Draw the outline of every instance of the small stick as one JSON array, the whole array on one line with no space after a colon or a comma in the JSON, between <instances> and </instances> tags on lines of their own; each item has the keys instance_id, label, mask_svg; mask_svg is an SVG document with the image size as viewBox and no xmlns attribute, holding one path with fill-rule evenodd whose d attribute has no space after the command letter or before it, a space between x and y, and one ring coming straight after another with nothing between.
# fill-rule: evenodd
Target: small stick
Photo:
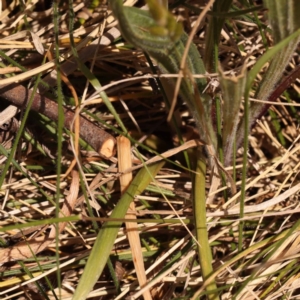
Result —
<instances>
[{"instance_id":1,"label":"small stick","mask_svg":"<svg viewBox=\"0 0 300 300\"><path fill-rule=\"evenodd\" d=\"M115 148L116 142L115 138L102 129L97 126L81 115L80 120L80 134L83 139L102 156L108 159L112 157L115 153ZM19 107L26 106L33 92L18 84L11 84L0 87L0 98L4 99ZM58 104L48 98L37 93L34 94L32 105L30 109L46 116L56 122L58 119ZM64 118L64 126L69 129L74 117L74 112L67 108L63 108Z\"/></svg>"}]
</instances>

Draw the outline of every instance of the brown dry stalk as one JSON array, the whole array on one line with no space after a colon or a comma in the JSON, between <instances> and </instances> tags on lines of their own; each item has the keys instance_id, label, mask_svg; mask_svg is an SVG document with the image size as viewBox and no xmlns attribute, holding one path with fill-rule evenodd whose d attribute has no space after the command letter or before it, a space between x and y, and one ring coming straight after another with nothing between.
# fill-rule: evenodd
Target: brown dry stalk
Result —
<instances>
[{"instance_id":1,"label":"brown dry stalk","mask_svg":"<svg viewBox=\"0 0 300 300\"><path fill-rule=\"evenodd\" d=\"M141 288L147 284L147 281L144 264L140 239L137 223L125 222L127 234L131 250L137 277ZM121 173L131 168L132 166L130 140L123 136L117 137L118 157L119 170ZM120 182L120 186L122 194L124 193L132 180L132 172L124 173L119 178ZM132 219L136 219L136 211L134 202L131 202L127 213L125 218ZM145 290L143 293L144 300L152 300L151 294L149 290Z\"/></svg>"},{"instance_id":2,"label":"brown dry stalk","mask_svg":"<svg viewBox=\"0 0 300 300\"><path fill-rule=\"evenodd\" d=\"M115 147L116 143L115 138L94 124L84 117L80 116L80 136L103 157L110 158L115 154ZM0 87L0 98L4 99L19 107L26 106L33 92L18 84L11 84ZM37 93L34 93L31 109L46 116L53 121L58 121L58 104L48 98ZM74 112L67 108L63 108L64 118L64 126L69 129L74 118Z\"/></svg>"}]
</instances>

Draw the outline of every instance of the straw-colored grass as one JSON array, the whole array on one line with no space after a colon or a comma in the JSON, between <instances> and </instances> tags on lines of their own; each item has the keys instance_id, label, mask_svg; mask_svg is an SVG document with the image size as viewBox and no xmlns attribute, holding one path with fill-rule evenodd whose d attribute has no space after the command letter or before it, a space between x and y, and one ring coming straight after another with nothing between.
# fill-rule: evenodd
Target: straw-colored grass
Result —
<instances>
[{"instance_id":1,"label":"straw-colored grass","mask_svg":"<svg viewBox=\"0 0 300 300\"><path fill-rule=\"evenodd\" d=\"M146 54L123 39L113 16L106 3L95 1L73 1L73 10L66 2L32 1L2 0L0 10L0 93L1 103L0 122L1 199L0 222L0 299L99 299L286 299L299 297L299 188L299 92L299 58L297 50L285 70L281 70L281 83L271 94L272 106L253 124L249 112L249 131L244 147L238 138L232 137L239 145L229 144L236 157L226 156L218 146L215 153L199 151L208 142L199 130L195 117L186 104L178 86L175 106L169 105L166 99L173 100L174 92L165 87L173 80L207 80L207 92L213 96L213 129L217 132L226 126L218 107L224 107L224 84L220 87L214 80L221 77L243 74L253 76L253 82L247 79L245 85L249 89L249 103L268 100L255 98L255 92L267 69L265 62L257 63L269 47L280 52L274 45L274 38L268 24L266 10L256 1L233 1L221 32L218 58L223 75L216 69L206 74L162 74L157 73L154 62ZM215 1L192 1L179 4L173 1L169 3L176 18L182 21L188 36L195 24L200 23L193 40L201 54L206 57L205 47L210 47L205 35L212 12L208 5ZM25 106L16 108L10 104L5 85L13 83L24 86L28 92L28 103L34 103L37 94L45 106L46 98L57 102L55 118ZM99 129L96 134L91 130L92 137L98 136L105 150L95 149L80 127L82 116ZM247 108L242 91L237 116L242 118ZM71 111L72 120L65 126L69 114L63 112L63 105ZM127 0L126 5L141 7L142 3ZM209 13L197 18L205 8ZM199 91L194 95L200 99L203 91ZM252 71L259 67L260 74Z\"/></svg>"}]
</instances>

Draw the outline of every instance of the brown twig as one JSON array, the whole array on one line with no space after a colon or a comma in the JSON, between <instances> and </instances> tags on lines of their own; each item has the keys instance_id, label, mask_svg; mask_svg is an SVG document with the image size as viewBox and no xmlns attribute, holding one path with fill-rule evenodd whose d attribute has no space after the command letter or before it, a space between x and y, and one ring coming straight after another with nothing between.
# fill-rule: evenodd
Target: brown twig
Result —
<instances>
[{"instance_id":1,"label":"brown twig","mask_svg":"<svg viewBox=\"0 0 300 300\"><path fill-rule=\"evenodd\" d=\"M115 138L82 116L80 118L80 134L82 138L102 156L106 158L111 158L115 153L115 148L116 142ZM19 84L11 84L6 86L0 87L0 97L10 102L19 107L26 106L32 94L32 92ZM31 110L38 112L48 117L53 121L58 121L58 105L53 101L37 93L35 93L33 97L33 102L31 108ZM74 112L64 107L64 126L69 129L74 117Z\"/></svg>"}]
</instances>

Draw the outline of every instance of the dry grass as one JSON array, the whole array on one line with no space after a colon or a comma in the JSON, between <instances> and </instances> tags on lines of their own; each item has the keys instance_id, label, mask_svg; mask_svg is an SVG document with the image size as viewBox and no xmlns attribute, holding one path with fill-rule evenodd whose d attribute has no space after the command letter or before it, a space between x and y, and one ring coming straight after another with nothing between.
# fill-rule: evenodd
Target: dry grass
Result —
<instances>
[{"instance_id":1,"label":"dry grass","mask_svg":"<svg viewBox=\"0 0 300 300\"><path fill-rule=\"evenodd\" d=\"M76 14L74 35L82 61L88 66L99 80L126 128L139 144L132 145L131 152L132 172L142 166L141 159L147 160L162 152L170 159L157 177L157 183L149 186L146 192L135 199L135 215L139 221L136 226L121 227L110 258L112 269L106 268L90 294L91 299L140 299L148 299L188 299L204 288L194 242L190 173L181 154L183 150L195 147L192 116L181 103L175 113L187 142L178 148L178 139L167 123L167 112L158 87L144 54L129 47L120 39L116 24L104 4L97 7L93 13L87 13L84 1L73 1ZM117 164L120 153L106 161L89 148L76 152L76 141L70 147L70 133L64 130L61 162L57 161L57 132L55 125L39 115L30 113L23 136L17 147L1 188L1 218L0 253L0 299L70 299L77 285L101 224L109 215L123 190L119 183L120 175ZM237 150L236 173L237 194L231 196L228 187L218 189L211 204L207 206L207 219L216 280L222 299L231 299L239 293L237 299L280 299L299 296L299 268L297 264L300 244L298 219L299 207L299 115L296 103L299 99L299 87L297 81L277 101L253 129L249 138L249 146L243 241L243 251L238 253L238 206L240 194L242 159L243 149ZM2 12L0 16L0 50L24 68L12 64L2 56L0 85L17 82L29 87L33 86L32 78L40 73L48 86L48 97L56 99L56 69L54 60L42 63L44 55L37 53L43 51L53 53L53 14L46 1L33 1L25 6L17 1L2 1ZM62 69L82 103L81 112L116 138L122 131L114 117L80 71L71 62L71 46L68 39L68 8L66 4L61 7L59 40ZM223 33L220 49L220 62L225 71L238 73L244 62L250 68L265 50L257 25L246 18L232 19ZM10 151L18 128L6 130L1 120L2 153ZM186 30L192 27L196 17L181 7L176 12L184 22ZM57 210L58 198L61 206L61 216L79 216L57 226L52 224ZM141 246L133 251L128 228L138 229ZM64 83L63 90L65 104L74 105L74 94ZM201 53L204 43L203 22L195 39ZM18 225L40 220L50 220L46 226L36 222L32 226L21 229ZM12 114L15 124L19 124L23 116L22 110ZM57 197L57 163L62 167ZM296 54L288 69L293 70L300 61ZM81 27L77 23L80 16L85 13L87 19ZM137 287L146 277L149 284L142 290ZM70 173L66 174L75 156L77 164ZM230 195L227 203L223 197L225 188ZM264 22L264 11L258 11L259 19ZM7 162L4 154L1 159L2 169ZM208 173L206 185L209 191L211 179ZM46 88L40 85L38 91L45 94ZM2 100L1 106L4 110L9 105ZM217 75L208 74L208 82ZM232 175L233 167L226 169ZM81 170L84 178L78 177ZM137 265L140 271L136 274Z\"/></svg>"}]
</instances>

